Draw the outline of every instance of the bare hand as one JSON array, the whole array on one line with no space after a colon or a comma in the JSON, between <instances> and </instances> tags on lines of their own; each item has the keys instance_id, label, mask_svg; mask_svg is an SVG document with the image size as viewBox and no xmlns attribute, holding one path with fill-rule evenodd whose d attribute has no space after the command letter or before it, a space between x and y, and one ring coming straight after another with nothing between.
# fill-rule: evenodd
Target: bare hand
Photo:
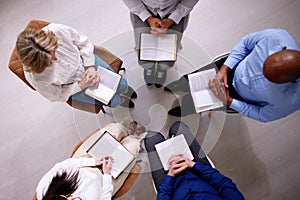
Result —
<instances>
[{"instance_id":1,"label":"bare hand","mask_svg":"<svg viewBox=\"0 0 300 200\"><path fill-rule=\"evenodd\" d=\"M232 103L232 99L229 94L228 88L226 88L224 83L222 79L221 79L216 76L214 79L209 81L208 86L210 90L214 93L217 98L227 105L230 105Z\"/></svg>"},{"instance_id":2,"label":"bare hand","mask_svg":"<svg viewBox=\"0 0 300 200\"><path fill-rule=\"evenodd\" d=\"M83 76L80 82L79 81L79 85L82 90L88 87L94 87L98 85L100 81L100 77L99 75L93 66L92 66L88 68L83 75Z\"/></svg>"},{"instance_id":3,"label":"bare hand","mask_svg":"<svg viewBox=\"0 0 300 200\"><path fill-rule=\"evenodd\" d=\"M168 18L167 19L163 19L162 21L163 25L163 28L167 29L173 25L174 23L174 21L172 19Z\"/></svg>"},{"instance_id":4,"label":"bare hand","mask_svg":"<svg viewBox=\"0 0 300 200\"><path fill-rule=\"evenodd\" d=\"M192 168L194 166L195 162L186 158L185 158L180 154L179 154L172 156L169 160L170 167L169 170L168 175L173 176L174 176L178 174L188 168Z\"/></svg>"},{"instance_id":5,"label":"bare hand","mask_svg":"<svg viewBox=\"0 0 300 200\"><path fill-rule=\"evenodd\" d=\"M224 85L227 89L228 88L227 77L227 73L230 69L228 66L224 65L222 65L222 66L218 72L216 76L217 79L219 79L223 80Z\"/></svg>"},{"instance_id":6,"label":"bare hand","mask_svg":"<svg viewBox=\"0 0 300 200\"><path fill-rule=\"evenodd\" d=\"M153 34L155 36L164 35L166 32L166 30L165 30L163 22L158 18L156 18L151 16L146 20L149 25L151 29L151 34Z\"/></svg>"},{"instance_id":7,"label":"bare hand","mask_svg":"<svg viewBox=\"0 0 300 200\"><path fill-rule=\"evenodd\" d=\"M111 173L112 165L112 157L110 156L107 156L103 157L101 160L100 158L100 162L102 165L102 169L104 174L109 174Z\"/></svg>"}]
</instances>

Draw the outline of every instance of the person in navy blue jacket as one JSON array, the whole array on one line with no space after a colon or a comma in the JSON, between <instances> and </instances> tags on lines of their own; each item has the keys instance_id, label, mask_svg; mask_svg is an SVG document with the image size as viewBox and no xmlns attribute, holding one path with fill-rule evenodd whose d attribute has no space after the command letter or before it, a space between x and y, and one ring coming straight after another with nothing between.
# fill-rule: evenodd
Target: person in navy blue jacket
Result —
<instances>
[{"instance_id":1,"label":"person in navy blue jacket","mask_svg":"<svg viewBox=\"0 0 300 200\"><path fill-rule=\"evenodd\" d=\"M150 131L145 138L145 146L148 153L148 156L152 173L153 180L157 191L157 200L186 200L195 199L199 200L203 199L218 200L222 199L231 200L244 200L243 196L231 179L223 175L217 170L210 165L205 155L197 141L195 140L193 135L185 124L181 122L175 122L171 127L169 133L170 137L175 136L183 133L196 160L190 160L185 158L180 154L172 156L169 160L170 167L169 171L164 171L156 151L154 145L165 140L162 134Z\"/></svg>"}]
</instances>

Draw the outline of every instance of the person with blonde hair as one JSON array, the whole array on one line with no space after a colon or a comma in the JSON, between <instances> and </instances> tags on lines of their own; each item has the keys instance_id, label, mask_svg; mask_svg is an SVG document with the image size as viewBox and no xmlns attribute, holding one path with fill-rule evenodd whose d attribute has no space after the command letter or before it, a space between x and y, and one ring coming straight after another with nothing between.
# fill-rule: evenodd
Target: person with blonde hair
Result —
<instances>
[{"instance_id":1,"label":"person with blonde hair","mask_svg":"<svg viewBox=\"0 0 300 200\"><path fill-rule=\"evenodd\" d=\"M98 66L104 67L112 71L114 70L105 62L101 58L94 54L94 46L89 41L86 35L68 26L60 24L51 23L40 30L31 29L27 29L19 34L16 44L17 53L23 66L26 79L39 93L49 100L55 102L57 101L64 102L71 98L71 99L91 104L104 105L104 104L84 94L84 90L89 87L93 87L98 85L101 78L97 72ZM116 95L112 99L108 106L113 107L120 105L126 107L134 107L134 103L129 99L138 97L131 87L129 87L126 81L123 77L119 84Z\"/></svg>"}]
</instances>

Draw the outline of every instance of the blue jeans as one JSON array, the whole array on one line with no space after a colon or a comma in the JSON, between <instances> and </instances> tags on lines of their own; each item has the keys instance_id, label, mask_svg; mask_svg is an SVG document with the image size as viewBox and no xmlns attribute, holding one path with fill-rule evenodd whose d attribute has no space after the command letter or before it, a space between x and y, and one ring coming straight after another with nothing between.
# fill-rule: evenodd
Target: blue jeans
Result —
<instances>
[{"instance_id":1,"label":"blue jeans","mask_svg":"<svg viewBox=\"0 0 300 200\"><path fill-rule=\"evenodd\" d=\"M118 88L116 93L110 102L107 106L111 107L115 107L121 104L121 99L120 94L127 90L128 86L127 81L123 78L121 78ZM84 90L83 90L69 97L73 100L91 104L98 105L105 105L105 104L87 95L86 95ZM98 56L95 54L94 53L95 59L95 68L97 69L99 65L104 67L112 71L114 71L109 65Z\"/></svg>"}]
</instances>

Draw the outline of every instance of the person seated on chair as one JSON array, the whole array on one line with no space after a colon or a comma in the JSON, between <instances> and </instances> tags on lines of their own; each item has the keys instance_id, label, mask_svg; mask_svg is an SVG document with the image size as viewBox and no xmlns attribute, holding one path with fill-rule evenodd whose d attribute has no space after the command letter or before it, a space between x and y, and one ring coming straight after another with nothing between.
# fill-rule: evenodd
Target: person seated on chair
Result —
<instances>
[{"instance_id":1,"label":"person seated on chair","mask_svg":"<svg viewBox=\"0 0 300 200\"><path fill-rule=\"evenodd\" d=\"M240 42L233 48L225 62L221 67L214 80L210 81L209 88L214 92L216 96L231 108L243 115L262 122L268 122L282 118L300 109L300 49L297 43L287 31L282 29L266 29L248 35L242 38ZM176 112L174 108L171 114Z\"/></svg>"},{"instance_id":2,"label":"person seated on chair","mask_svg":"<svg viewBox=\"0 0 300 200\"><path fill-rule=\"evenodd\" d=\"M110 66L94 53L94 45L90 43L86 35L68 26L60 24L51 23L40 30L32 29L27 29L20 33L17 39L16 46L18 56L23 66L26 79L37 91L50 101L58 101L65 102L70 98L74 100L92 104L102 105L104 104L85 94L84 90L89 87L97 86L101 78L97 72L97 69L99 65L108 69L114 71ZM128 86L126 80L122 78L118 87L116 94L108 105L110 107L115 107L119 105L126 107L134 107L134 103L128 98L136 98L137 96L133 89Z\"/></svg>"},{"instance_id":3,"label":"person seated on chair","mask_svg":"<svg viewBox=\"0 0 300 200\"><path fill-rule=\"evenodd\" d=\"M183 133L189 145L190 143L190 148L195 159L196 160L190 160L185 158L181 155L173 155L169 160L170 167L168 171L165 171L160 161L154 145L159 143L165 140L162 134L155 132L148 132L148 133L145 139L145 147L147 151L152 173L152 177L155 185L156 191L158 191L157 200L170 199L178 199L182 200L187 199L232 199L237 200L244 199L244 197L233 182L228 178L212 167L200 146L187 126L181 122L175 122L171 127L169 133L169 137L175 136Z\"/></svg>"},{"instance_id":4,"label":"person seated on chair","mask_svg":"<svg viewBox=\"0 0 300 200\"><path fill-rule=\"evenodd\" d=\"M113 187L112 182L111 172L112 162L112 157L106 156L101 159L87 158L82 157L80 158L70 158L58 163L49 171L45 174L39 182L36 190L37 200L76 200L74 199L82 200L86 199L97 200L101 199L110 200L112 196ZM102 184L98 176L88 170L88 167L101 167L103 172L103 180Z\"/></svg>"},{"instance_id":5,"label":"person seated on chair","mask_svg":"<svg viewBox=\"0 0 300 200\"><path fill-rule=\"evenodd\" d=\"M168 33L177 34L177 50L181 43L182 35L188 24L189 14L193 8L198 2L200 0L172 0L160 2L161 1L145 0L123 0L123 1L130 11L130 16L133 28L134 28L134 36L135 40L136 48L138 52L138 60L139 64L144 68L144 79L147 85L150 86L155 85L155 87L160 88L164 83L166 79L167 75L167 70L174 65L175 61L161 61L157 62L140 60L139 56L140 39L140 33L150 33L155 36L163 36Z\"/></svg>"}]
</instances>

